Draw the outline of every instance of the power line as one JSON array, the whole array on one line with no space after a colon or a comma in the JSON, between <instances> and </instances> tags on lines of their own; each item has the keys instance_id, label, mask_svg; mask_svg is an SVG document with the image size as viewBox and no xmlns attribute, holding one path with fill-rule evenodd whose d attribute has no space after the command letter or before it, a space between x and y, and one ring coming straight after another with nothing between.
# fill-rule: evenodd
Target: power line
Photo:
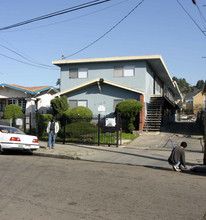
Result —
<instances>
[{"instance_id":1,"label":"power line","mask_svg":"<svg viewBox=\"0 0 206 220\"><path fill-rule=\"evenodd\" d=\"M204 35L205 37L206 35L199 25L197 23L192 17L186 10L183 6L179 1L180 0L176 0L178 3L182 8L185 12L195 24L198 28Z\"/></svg>"},{"instance_id":2,"label":"power line","mask_svg":"<svg viewBox=\"0 0 206 220\"><path fill-rule=\"evenodd\" d=\"M96 10L92 12L88 13L78 16L68 19L63 20L58 22L54 22L49 24L42 25L34 27L27 28L15 30L6 31L8 32L12 32L25 31L41 28L42 28L55 25L58 24L66 22L71 21L84 17L100 12L116 6L128 1L132 1L130 0L123 0L123 1L116 3L110 6L108 6L102 9Z\"/></svg>"},{"instance_id":3,"label":"power line","mask_svg":"<svg viewBox=\"0 0 206 220\"><path fill-rule=\"evenodd\" d=\"M14 53L24 59L35 64L39 66L47 67L47 68L58 70L54 68L51 67L53 66L49 65L48 65L33 61L32 59L28 58L21 54L5 46L1 44L0 45L0 46Z\"/></svg>"},{"instance_id":4,"label":"power line","mask_svg":"<svg viewBox=\"0 0 206 220\"><path fill-rule=\"evenodd\" d=\"M50 18L56 16L71 12L82 9L93 6L107 2L112 0L96 0L92 1L82 4L72 7L55 12L45 15L31 19L21 22L11 25L0 28L0 31L9 29L13 28L27 24L38 21Z\"/></svg>"},{"instance_id":5,"label":"power line","mask_svg":"<svg viewBox=\"0 0 206 220\"><path fill-rule=\"evenodd\" d=\"M5 55L1 53L0 52L0 56L2 56L15 61L25 64L36 67L40 68L53 70L57 70L57 69L45 67L38 65L33 64L19 60L9 56Z\"/></svg>"},{"instance_id":6,"label":"power line","mask_svg":"<svg viewBox=\"0 0 206 220\"><path fill-rule=\"evenodd\" d=\"M114 29L121 23L133 12L145 1L143 0L139 3L126 15L118 22L111 28L106 32L94 41L89 44L76 52L69 55L65 57L64 55L62 58L62 59L66 59L67 58L75 55L81 52L94 44L104 37L108 34Z\"/></svg>"},{"instance_id":7,"label":"power line","mask_svg":"<svg viewBox=\"0 0 206 220\"><path fill-rule=\"evenodd\" d=\"M205 22L206 24L206 20L199 7L197 3L195 1L195 4L197 8L200 15L200 17L202 21L204 28L205 29L206 29Z\"/></svg>"}]
</instances>

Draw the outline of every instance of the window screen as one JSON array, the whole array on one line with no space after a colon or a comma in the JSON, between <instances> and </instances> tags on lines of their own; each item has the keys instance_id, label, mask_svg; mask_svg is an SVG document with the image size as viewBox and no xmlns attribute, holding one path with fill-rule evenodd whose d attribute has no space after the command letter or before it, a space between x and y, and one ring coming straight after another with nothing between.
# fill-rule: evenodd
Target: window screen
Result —
<instances>
[{"instance_id":1,"label":"window screen","mask_svg":"<svg viewBox=\"0 0 206 220\"><path fill-rule=\"evenodd\" d=\"M69 100L69 109L76 107L77 107L77 100Z\"/></svg>"},{"instance_id":2,"label":"window screen","mask_svg":"<svg viewBox=\"0 0 206 220\"><path fill-rule=\"evenodd\" d=\"M114 77L122 77L123 75L123 67L114 67Z\"/></svg>"},{"instance_id":3,"label":"window screen","mask_svg":"<svg viewBox=\"0 0 206 220\"><path fill-rule=\"evenodd\" d=\"M117 104L121 102L122 101L124 100L122 99L114 99L113 108L114 111L115 109Z\"/></svg>"},{"instance_id":4,"label":"window screen","mask_svg":"<svg viewBox=\"0 0 206 220\"><path fill-rule=\"evenodd\" d=\"M69 78L74 79L74 78L78 78L78 69L76 68L73 68L69 69Z\"/></svg>"}]
</instances>

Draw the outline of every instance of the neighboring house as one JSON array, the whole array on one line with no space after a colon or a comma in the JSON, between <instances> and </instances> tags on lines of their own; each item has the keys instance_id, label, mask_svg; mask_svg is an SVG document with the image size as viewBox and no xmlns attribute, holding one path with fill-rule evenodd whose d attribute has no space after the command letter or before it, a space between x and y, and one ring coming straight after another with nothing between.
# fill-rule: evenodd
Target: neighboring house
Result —
<instances>
[{"instance_id":1,"label":"neighboring house","mask_svg":"<svg viewBox=\"0 0 206 220\"><path fill-rule=\"evenodd\" d=\"M100 114L104 116L112 115L118 103L125 99L135 99L142 102L144 106L142 111L139 116L139 129L142 130L145 123L150 126L145 129L148 130L156 130L160 129L159 123L162 123L162 119L169 120L174 120L176 105L176 100L181 99L181 95L177 85L172 79L161 56L157 55L158 56L136 56L122 57L102 58L75 60L67 60L53 61L53 64L59 66L61 69L61 75L60 79L61 83L59 96L66 95L69 102L70 108L77 106L85 106L91 109L94 115ZM149 115L157 115L157 112L151 112L154 106L155 106L160 113L161 121L154 125L153 119L149 119ZM157 105L153 103L154 101Z\"/></svg>"},{"instance_id":2,"label":"neighboring house","mask_svg":"<svg viewBox=\"0 0 206 220\"><path fill-rule=\"evenodd\" d=\"M53 87L51 86L26 87L21 86L17 85L5 84L0 84L0 117L4 116L3 115L4 110L7 105L14 104L21 106L23 111L25 115L29 115L30 113L34 114L37 110L41 113L47 113L47 110L50 110L50 100L55 96L53 95L59 92L59 91Z\"/></svg>"},{"instance_id":3,"label":"neighboring house","mask_svg":"<svg viewBox=\"0 0 206 220\"><path fill-rule=\"evenodd\" d=\"M184 99L185 105L185 112L189 114L193 114L197 115L197 112L204 109L205 107L205 101L206 97L202 92L201 90L196 90L187 94L186 95Z\"/></svg>"}]
</instances>

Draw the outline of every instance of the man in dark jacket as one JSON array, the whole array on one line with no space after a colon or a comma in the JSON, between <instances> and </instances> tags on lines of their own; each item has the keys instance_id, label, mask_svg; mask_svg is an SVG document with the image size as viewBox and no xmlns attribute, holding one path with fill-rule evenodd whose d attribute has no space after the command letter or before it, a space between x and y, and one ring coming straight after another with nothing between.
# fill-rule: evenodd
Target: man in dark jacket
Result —
<instances>
[{"instance_id":1,"label":"man in dark jacket","mask_svg":"<svg viewBox=\"0 0 206 220\"><path fill-rule=\"evenodd\" d=\"M180 146L173 148L173 149L169 158L168 159L169 164L172 165L173 169L176 171L181 171L182 168L186 168L185 161L185 154L184 150L187 146L187 143L186 142L182 142L180 145Z\"/></svg>"}]
</instances>

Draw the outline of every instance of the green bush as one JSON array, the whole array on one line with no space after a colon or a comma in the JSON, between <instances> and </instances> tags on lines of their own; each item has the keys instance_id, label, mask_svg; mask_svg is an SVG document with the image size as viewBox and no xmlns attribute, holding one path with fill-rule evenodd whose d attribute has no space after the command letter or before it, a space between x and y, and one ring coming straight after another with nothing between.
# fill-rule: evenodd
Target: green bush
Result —
<instances>
[{"instance_id":1,"label":"green bush","mask_svg":"<svg viewBox=\"0 0 206 220\"><path fill-rule=\"evenodd\" d=\"M54 112L54 115L59 118L60 117L62 116L63 112L65 112L67 109L68 111L69 105L67 101L67 97L65 96L60 96L62 97L57 97L51 100L51 104Z\"/></svg>"},{"instance_id":2,"label":"green bush","mask_svg":"<svg viewBox=\"0 0 206 220\"><path fill-rule=\"evenodd\" d=\"M63 113L61 120L63 122L72 123L82 121L91 122L92 118L93 118L93 114L91 110L89 108L81 106L79 106L68 110Z\"/></svg>"},{"instance_id":3,"label":"green bush","mask_svg":"<svg viewBox=\"0 0 206 220\"><path fill-rule=\"evenodd\" d=\"M122 118L128 120L129 122L127 126L128 131L131 132L135 129L134 122L138 113L142 110L143 104L140 102L134 99L127 99L117 104L115 111L115 113L119 112Z\"/></svg>"},{"instance_id":4,"label":"green bush","mask_svg":"<svg viewBox=\"0 0 206 220\"><path fill-rule=\"evenodd\" d=\"M65 130L66 128L66 137L73 138L74 138L91 134L94 134L97 130L98 129L97 126L93 125L88 122L84 121L79 122L81 121L78 122L67 124ZM64 133L63 133L64 128L62 127L60 134L61 137L63 137Z\"/></svg>"},{"instance_id":5,"label":"green bush","mask_svg":"<svg viewBox=\"0 0 206 220\"><path fill-rule=\"evenodd\" d=\"M9 119L15 117L21 117L23 116L23 112L21 107L17 105L13 104L6 106L3 114L3 118L5 119Z\"/></svg>"},{"instance_id":6,"label":"green bush","mask_svg":"<svg viewBox=\"0 0 206 220\"><path fill-rule=\"evenodd\" d=\"M38 117L38 133L40 137L47 135L46 129L49 121L52 119L53 115L51 114L39 114Z\"/></svg>"}]
</instances>

